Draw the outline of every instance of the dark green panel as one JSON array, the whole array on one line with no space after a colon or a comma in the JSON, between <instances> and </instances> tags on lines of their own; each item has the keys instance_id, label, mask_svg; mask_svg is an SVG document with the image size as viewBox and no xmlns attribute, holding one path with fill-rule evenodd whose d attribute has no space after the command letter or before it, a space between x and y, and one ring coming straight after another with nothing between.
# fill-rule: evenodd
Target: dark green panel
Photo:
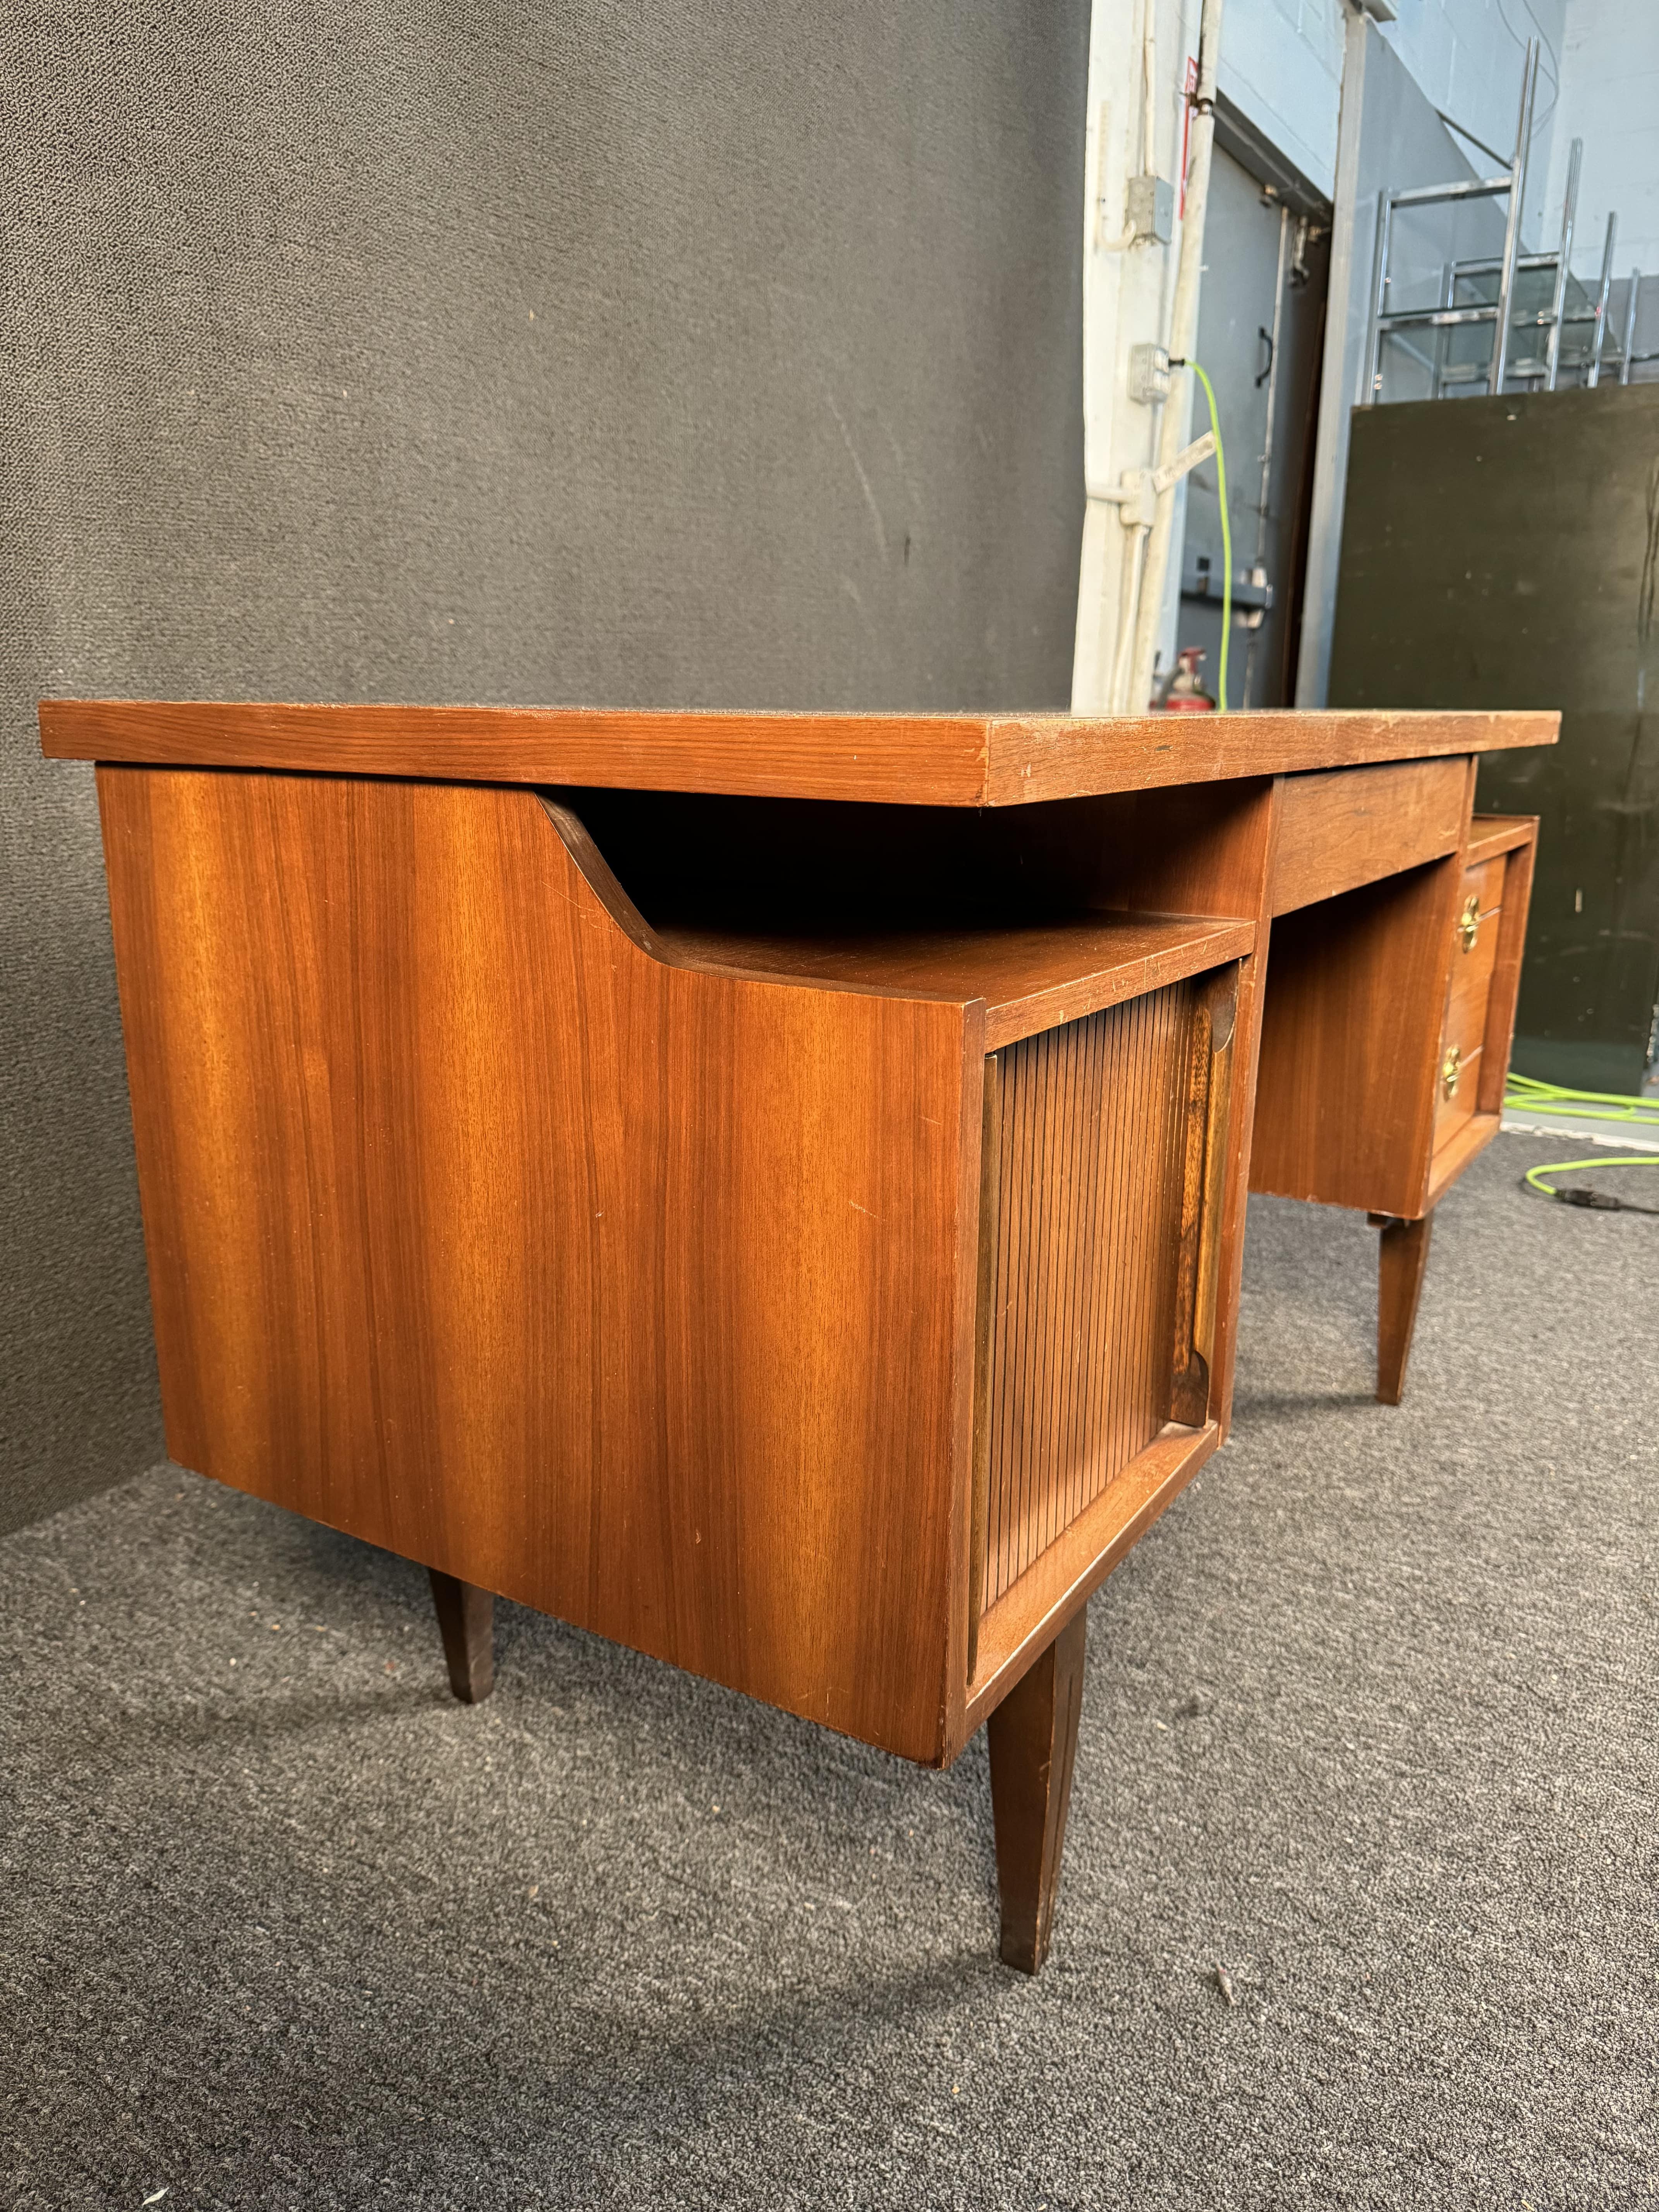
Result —
<instances>
[{"instance_id":1,"label":"dark green panel","mask_svg":"<svg viewBox=\"0 0 1659 2212\"><path fill-rule=\"evenodd\" d=\"M1659 726L1644 695L1659 672L1653 635L1659 536L1659 385L1361 409L1353 419L1329 696L1334 706L1559 708L1564 720L1559 747L1493 757L1482 765L1478 802L1485 809L1540 814L1540 847L1517 1026L1516 1064L1528 1073L1587 1087L1635 1091L1650 1056L1659 980Z\"/></svg>"}]
</instances>

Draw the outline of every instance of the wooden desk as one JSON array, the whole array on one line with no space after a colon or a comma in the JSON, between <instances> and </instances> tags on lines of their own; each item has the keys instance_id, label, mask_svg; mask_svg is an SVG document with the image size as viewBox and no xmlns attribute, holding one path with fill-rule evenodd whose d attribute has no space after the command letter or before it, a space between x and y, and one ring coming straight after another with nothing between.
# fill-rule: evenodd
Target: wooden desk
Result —
<instances>
[{"instance_id":1,"label":"wooden desk","mask_svg":"<svg viewBox=\"0 0 1659 2212\"><path fill-rule=\"evenodd\" d=\"M915 1760L945 1765L988 1719L1006 1959L1034 1970L1046 1949L1069 1790L1088 1595L1217 1447L1229 1424L1247 1167L1257 1182L1385 1217L1385 1381L1398 1380L1434 1200L1495 1126L1525 904L1528 824L1470 829L1475 754L1554 741L1554 715L1329 714L1129 719L754 715L46 702L43 750L97 762L168 1449L179 1462L428 1565L458 1692L489 1688L489 1593L501 1593ZM1479 1064L1467 1115L1435 1094L1452 1042ZM1470 896L1480 957L1458 968Z\"/></svg>"}]
</instances>

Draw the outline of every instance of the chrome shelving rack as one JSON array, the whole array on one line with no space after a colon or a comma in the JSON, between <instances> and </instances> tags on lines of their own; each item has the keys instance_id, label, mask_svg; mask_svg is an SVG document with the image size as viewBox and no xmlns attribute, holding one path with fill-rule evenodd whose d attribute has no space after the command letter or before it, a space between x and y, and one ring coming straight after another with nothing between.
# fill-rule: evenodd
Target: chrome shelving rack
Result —
<instances>
[{"instance_id":1,"label":"chrome shelving rack","mask_svg":"<svg viewBox=\"0 0 1659 2212\"><path fill-rule=\"evenodd\" d=\"M1563 368L1562 337L1568 325L1592 325L1589 356L1568 365L1590 386L1599 385L1607 360L1607 319L1617 233L1617 215L1608 215L1598 283L1593 298L1581 289L1582 307L1569 304L1570 270L1583 153L1582 139L1571 143L1559 243L1547 252L1522 252L1519 228L1526 189L1540 41L1528 44L1514 154L1508 171L1486 178L1382 192L1378 200L1374 270L1362 404L1375 404L1382 390L1383 341L1414 329L1435 333L1433 355L1410 349L1430 378L1430 397L1442 398L1450 388L1483 382L1489 394L1500 394L1513 380L1556 390ZM1386 304L1394 274L1390 264L1396 210L1483 200L1506 198L1504 248L1498 258L1451 259L1443 264L1437 305L1391 311ZM1628 384L1634 364L1656 356L1633 352L1643 273L1632 270L1619 355L1619 382ZM1486 364L1447 362L1449 334L1459 328L1492 325L1492 346ZM1518 277L1548 271L1553 278L1547 307L1525 315L1515 311ZM1494 300L1460 301L1459 291L1492 276L1498 279ZM1540 349L1516 358L1513 352L1518 333L1531 335Z\"/></svg>"}]
</instances>

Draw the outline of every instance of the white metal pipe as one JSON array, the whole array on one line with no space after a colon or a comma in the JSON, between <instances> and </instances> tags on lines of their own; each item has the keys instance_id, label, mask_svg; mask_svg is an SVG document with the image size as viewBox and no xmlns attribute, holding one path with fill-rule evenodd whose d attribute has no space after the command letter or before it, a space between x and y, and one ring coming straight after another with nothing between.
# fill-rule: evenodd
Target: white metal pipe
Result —
<instances>
[{"instance_id":1,"label":"white metal pipe","mask_svg":"<svg viewBox=\"0 0 1659 2212\"><path fill-rule=\"evenodd\" d=\"M1598 387L1604 346L1612 273L1617 233L1617 211L1610 211L1608 215L1595 313L1592 349L1587 380L1588 386Z\"/></svg>"},{"instance_id":2,"label":"white metal pipe","mask_svg":"<svg viewBox=\"0 0 1659 2212\"><path fill-rule=\"evenodd\" d=\"M1626 308L1619 382L1622 386L1630 383L1642 276L1642 271L1633 268L1631 276Z\"/></svg>"},{"instance_id":3,"label":"white metal pipe","mask_svg":"<svg viewBox=\"0 0 1659 2212\"><path fill-rule=\"evenodd\" d=\"M1270 353L1267 380L1267 417L1262 451L1254 569L1265 578L1280 363L1280 345L1291 219L1289 209L1281 204L1273 321L1269 338ZM1245 656L1245 670L1241 704L1249 708L1260 646L1264 641L1267 628L1265 614L1251 630Z\"/></svg>"},{"instance_id":4,"label":"white metal pipe","mask_svg":"<svg viewBox=\"0 0 1659 2212\"><path fill-rule=\"evenodd\" d=\"M1493 346L1488 379L1488 392L1495 397L1503 392L1508 362L1514 283L1532 131L1532 119L1540 49L1537 40L1527 46L1517 134L1507 215Z\"/></svg>"},{"instance_id":5,"label":"white metal pipe","mask_svg":"<svg viewBox=\"0 0 1659 2212\"><path fill-rule=\"evenodd\" d=\"M1283 301L1285 295L1290 216L1288 208L1281 204L1272 328L1269 336L1269 359L1267 379L1267 420L1262 453L1255 560L1259 563L1266 558L1279 380Z\"/></svg>"},{"instance_id":6,"label":"white metal pipe","mask_svg":"<svg viewBox=\"0 0 1659 2212\"><path fill-rule=\"evenodd\" d=\"M1108 711L1115 714L1127 711L1127 665L1148 532L1145 527L1133 526L1125 533L1120 574L1119 606L1114 647L1114 656L1107 693Z\"/></svg>"},{"instance_id":7,"label":"white metal pipe","mask_svg":"<svg viewBox=\"0 0 1659 2212\"><path fill-rule=\"evenodd\" d=\"M1394 200L1385 186L1378 194L1372 277L1372 295L1364 380L1358 404L1369 407L1376 403L1381 378L1381 357Z\"/></svg>"},{"instance_id":8,"label":"white metal pipe","mask_svg":"<svg viewBox=\"0 0 1659 2212\"><path fill-rule=\"evenodd\" d=\"M1157 0L1143 0L1142 65L1143 88L1141 173L1157 173L1156 143L1156 17Z\"/></svg>"},{"instance_id":9,"label":"white metal pipe","mask_svg":"<svg viewBox=\"0 0 1659 2212\"><path fill-rule=\"evenodd\" d=\"M1448 343L1443 325L1436 328L1434 363L1430 396L1437 400L1442 398ZM1453 305L1456 279L1457 263L1449 261L1443 264L1440 305L1443 310L1449 310Z\"/></svg>"},{"instance_id":10,"label":"white metal pipe","mask_svg":"<svg viewBox=\"0 0 1659 2212\"><path fill-rule=\"evenodd\" d=\"M1188 179L1168 348L1172 359L1187 360L1195 346L1206 216L1213 139L1213 109L1224 0L1203 0ZM1139 581L1127 703L1130 711L1143 712L1149 701L1173 535L1176 489L1174 483L1159 492ZM1186 441L1193 385L1188 370L1176 370L1160 422L1158 467L1172 466Z\"/></svg>"},{"instance_id":11,"label":"white metal pipe","mask_svg":"<svg viewBox=\"0 0 1659 2212\"><path fill-rule=\"evenodd\" d=\"M1400 190L1391 195L1395 207L1411 207L1455 203L1486 197L1501 197L1511 190L1511 176L1508 174L1491 179L1462 181L1443 185L1429 185Z\"/></svg>"},{"instance_id":12,"label":"white metal pipe","mask_svg":"<svg viewBox=\"0 0 1659 2212\"><path fill-rule=\"evenodd\" d=\"M1556 268L1551 313L1551 325L1547 353L1546 389L1553 392L1558 386L1560 343L1583 153L1583 139L1572 139L1564 203L1562 231Z\"/></svg>"}]
</instances>

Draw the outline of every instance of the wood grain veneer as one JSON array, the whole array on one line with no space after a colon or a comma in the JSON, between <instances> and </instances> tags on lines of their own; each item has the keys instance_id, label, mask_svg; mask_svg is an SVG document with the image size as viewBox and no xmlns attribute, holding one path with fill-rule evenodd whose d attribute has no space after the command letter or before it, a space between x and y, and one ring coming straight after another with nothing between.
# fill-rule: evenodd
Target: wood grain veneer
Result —
<instances>
[{"instance_id":1,"label":"wood grain veneer","mask_svg":"<svg viewBox=\"0 0 1659 2212\"><path fill-rule=\"evenodd\" d=\"M1120 1472L1160 1433L1170 1416L1188 1083L1198 998L1191 984L1180 984L1030 1038L998 1055L998 1231L993 1273L983 1603L994 1605Z\"/></svg>"},{"instance_id":2,"label":"wood grain veneer","mask_svg":"<svg viewBox=\"0 0 1659 2212\"><path fill-rule=\"evenodd\" d=\"M1059 1869L1089 1595L1218 1445L1229 1418L1247 1163L1260 1183L1384 1214L1380 1382L1398 1395L1435 1199L1498 1127L1536 828L1519 817L1467 825L1477 750L1553 741L1555 717L1346 714L1155 718L658 715L558 710L46 703L44 750L97 759L169 1449L184 1462L428 1565L457 1695L488 1692L491 1592L503 1593L915 1759L946 1762L990 1715L1006 1956L1040 1962ZM1435 1075L1447 1026L1480 1032L1468 1115L1430 1159ZM1450 951L1467 869L1493 932L1461 973ZM626 888L583 819L590 804L630 881Z\"/></svg>"},{"instance_id":3,"label":"wood grain veneer","mask_svg":"<svg viewBox=\"0 0 1659 2212\"><path fill-rule=\"evenodd\" d=\"M1402 1401L1407 1368L1432 1231L1432 1213L1411 1220L1389 1220L1382 1224L1379 1249L1378 1346L1376 1396L1380 1402L1398 1406Z\"/></svg>"},{"instance_id":4,"label":"wood grain veneer","mask_svg":"<svg viewBox=\"0 0 1659 2212\"><path fill-rule=\"evenodd\" d=\"M1472 1116L1433 1154L1429 1182L1422 1209L1425 1214L1432 1212L1441 1198L1486 1146L1501 1132L1501 1113L1477 1108Z\"/></svg>"},{"instance_id":5,"label":"wood grain veneer","mask_svg":"<svg viewBox=\"0 0 1659 2212\"><path fill-rule=\"evenodd\" d=\"M105 767L100 784L168 1449L179 1462L401 1553L917 1759L947 1756L947 1677L959 1716L965 1674L973 1258L960 1249L976 1189L983 1041L973 1014L945 1004L703 975L656 961L616 924L536 796L520 789Z\"/></svg>"},{"instance_id":6,"label":"wood grain veneer","mask_svg":"<svg viewBox=\"0 0 1659 2212\"><path fill-rule=\"evenodd\" d=\"M1560 720L1555 713L1492 713L1483 726L1469 714L1374 712L1368 724L1358 709L1231 711L1226 716L1152 714L1096 724L1060 717L1007 718L992 724L984 803L995 805L1254 776L1553 744Z\"/></svg>"},{"instance_id":7,"label":"wood grain veneer","mask_svg":"<svg viewBox=\"0 0 1659 2212\"><path fill-rule=\"evenodd\" d=\"M1483 917L1498 913L1503 903L1504 878L1507 870L1507 852L1474 859L1467 855L1462 899L1463 910L1467 911L1468 901L1473 897L1477 915Z\"/></svg>"},{"instance_id":8,"label":"wood grain veneer","mask_svg":"<svg viewBox=\"0 0 1659 2212\"><path fill-rule=\"evenodd\" d=\"M1039 1972L1048 1952L1061 1867L1083 1693L1086 1643L1086 1613L1079 1611L990 1717L988 1749L1001 1911L1000 1954L1005 1963L1027 1974Z\"/></svg>"},{"instance_id":9,"label":"wood grain veneer","mask_svg":"<svg viewBox=\"0 0 1659 2212\"><path fill-rule=\"evenodd\" d=\"M1273 923L1257 1085L1251 1188L1406 1218L1423 1212L1439 1089L1438 1074L1456 892L1463 873L1455 856L1284 915Z\"/></svg>"},{"instance_id":10,"label":"wood grain veneer","mask_svg":"<svg viewBox=\"0 0 1659 2212\"><path fill-rule=\"evenodd\" d=\"M1503 856L1465 871L1458 928L1450 963L1451 971L1443 1044L1449 1048L1455 1044L1468 1060L1483 1048L1496 954L1501 933L1501 904L1506 860ZM1473 935L1461 926L1472 902L1474 908Z\"/></svg>"},{"instance_id":11,"label":"wood grain veneer","mask_svg":"<svg viewBox=\"0 0 1659 2212\"><path fill-rule=\"evenodd\" d=\"M1480 1081L1476 1101L1476 1119L1500 1115L1510 1063L1535 864L1539 824L1537 817L1476 817L1471 850L1489 860L1491 842L1499 835L1504 836L1501 902L1482 1047Z\"/></svg>"},{"instance_id":12,"label":"wood grain veneer","mask_svg":"<svg viewBox=\"0 0 1659 2212\"><path fill-rule=\"evenodd\" d=\"M1477 817L1459 896L1459 915L1442 1041L1443 1057L1455 1048L1459 1055L1457 1089L1449 1100L1443 1086L1437 1101L1427 1206L1431 1206L1498 1129L1507 1078L1535 849L1536 818L1502 817L1484 830ZM1477 924L1472 943L1461 925L1472 903Z\"/></svg>"},{"instance_id":13,"label":"wood grain veneer","mask_svg":"<svg viewBox=\"0 0 1659 2212\"><path fill-rule=\"evenodd\" d=\"M1465 855L1467 864L1473 866L1528 844L1535 844L1539 823L1539 817L1475 814L1472 819L1468 845Z\"/></svg>"},{"instance_id":14,"label":"wood grain veneer","mask_svg":"<svg viewBox=\"0 0 1659 2212\"><path fill-rule=\"evenodd\" d=\"M979 1622L976 1663L967 1697L964 1729L969 1735L984 1721L1023 1674L1202 1468L1221 1442L1219 1425L1213 1419L1197 1430L1170 1423L1096 1498Z\"/></svg>"},{"instance_id":15,"label":"wood grain veneer","mask_svg":"<svg viewBox=\"0 0 1659 2212\"><path fill-rule=\"evenodd\" d=\"M1117 818L1109 876L1097 889L1131 907L1159 907L1188 915L1248 917L1255 933L1254 951L1240 964L1227 1076L1230 1096L1224 1156L1217 1162L1220 1204L1215 1218L1216 1260L1213 1341L1206 1347L1210 1366L1210 1411L1224 1436L1231 1423L1245 1218L1253 1139L1263 989L1271 929L1271 892L1277 852L1284 779L1262 777L1217 785L1150 791L1100 802L1103 812Z\"/></svg>"},{"instance_id":16,"label":"wood grain veneer","mask_svg":"<svg viewBox=\"0 0 1659 2212\"><path fill-rule=\"evenodd\" d=\"M1240 982L1237 968L1218 970L1198 988L1189 1046L1184 1108L1185 1126L1176 1273L1176 1331L1169 1408L1173 1421L1197 1428L1219 1407L1214 1364L1226 1182L1234 1164L1230 1150L1233 1068Z\"/></svg>"},{"instance_id":17,"label":"wood grain veneer","mask_svg":"<svg viewBox=\"0 0 1659 2212\"><path fill-rule=\"evenodd\" d=\"M992 1049L1152 992L1249 951L1255 940L1253 924L1188 917L1102 913L1017 927L881 933L860 937L790 936L665 926L652 933L660 956L713 970L741 970L845 988L899 992L907 996L985 1001L986 1044Z\"/></svg>"},{"instance_id":18,"label":"wood grain veneer","mask_svg":"<svg viewBox=\"0 0 1659 2212\"><path fill-rule=\"evenodd\" d=\"M1522 817L1471 817L1446 857L1273 921L1251 1187L1366 1209L1380 1231L1377 1396L1385 1403L1400 1403L1429 1248L1431 1217L1441 1197L1499 1129L1529 896L1537 823ZM1306 830L1339 811L1334 797L1307 809ZM1321 840L1311 836L1306 875L1318 873ZM1409 770L1430 791L1430 763Z\"/></svg>"},{"instance_id":19,"label":"wood grain veneer","mask_svg":"<svg viewBox=\"0 0 1659 2212\"><path fill-rule=\"evenodd\" d=\"M43 750L48 757L557 786L584 785L965 806L991 806L1555 742L1556 714L1346 710L1244 712L1222 716L1140 715L1108 720L1056 715L743 714L551 708L46 700L40 707Z\"/></svg>"},{"instance_id":20,"label":"wood grain veneer","mask_svg":"<svg viewBox=\"0 0 1659 2212\"><path fill-rule=\"evenodd\" d=\"M461 1702L476 1705L489 1696L494 1688L494 1595L433 1568L428 1576L453 1693Z\"/></svg>"},{"instance_id":21,"label":"wood grain veneer","mask_svg":"<svg viewBox=\"0 0 1659 2212\"><path fill-rule=\"evenodd\" d=\"M1282 789L1271 900L1273 913L1279 915L1456 851L1462 843L1468 817L1470 787L1465 762L1449 759L1391 763L1287 777Z\"/></svg>"}]
</instances>

